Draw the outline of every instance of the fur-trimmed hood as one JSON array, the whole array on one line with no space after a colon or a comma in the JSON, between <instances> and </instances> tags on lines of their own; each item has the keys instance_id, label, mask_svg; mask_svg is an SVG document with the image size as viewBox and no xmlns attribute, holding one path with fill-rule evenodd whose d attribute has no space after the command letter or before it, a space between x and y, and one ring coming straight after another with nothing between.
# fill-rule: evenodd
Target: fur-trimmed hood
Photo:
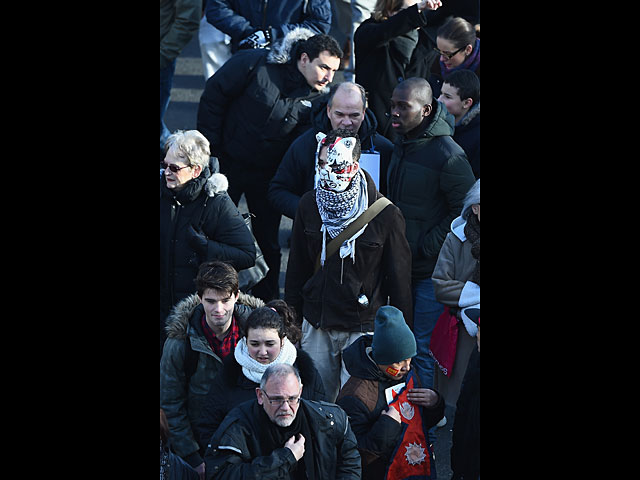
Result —
<instances>
[{"instance_id":1,"label":"fur-trimmed hood","mask_svg":"<svg viewBox=\"0 0 640 480\"><path fill-rule=\"evenodd\" d=\"M301 27L297 27L286 34L284 38L273 45L267 56L267 63L278 64L283 64L288 63L291 59L292 50L295 43L309 38L317 34L309 29Z\"/></svg>"},{"instance_id":2,"label":"fur-trimmed hood","mask_svg":"<svg viewBox=\"0 0 640 480\"><path fill-rule=\"evenodd\" d=\"M480 103L476 103L478 104L473 105L471 109L461 120L459 124L461 126L468 125L476 116L480 114Z\"/></svg>"},{"instance_id":3,"label":"fur-trimmed hood","mask_svg":"<svg viewBox=\"0 0 640 480\"><path fill-rule=\"evenodd\" d=\"M207 180L204 188L208 195L208 196L213 197L217 193L227 192L229 184L227 177L221 173L213 173Z\"/></svg>"},{"instance_id":4,"label":"fur-trimmed hood","mask_svg":"<svg viewBox=\"0 0 640 480\"><path fill-rule=\"evenodd\" d=\"M167 333L167 338L173 338L182 339L186 338L190 318L195 310L200 304L200 300L197 294L192 294L176 304L167 318L165 329ZM239 305L243 305L252 309L264 306L264 301L256 297L240 292L238 300L234 309L234 315L238 315Z\"/></svg>"}]
</instances>

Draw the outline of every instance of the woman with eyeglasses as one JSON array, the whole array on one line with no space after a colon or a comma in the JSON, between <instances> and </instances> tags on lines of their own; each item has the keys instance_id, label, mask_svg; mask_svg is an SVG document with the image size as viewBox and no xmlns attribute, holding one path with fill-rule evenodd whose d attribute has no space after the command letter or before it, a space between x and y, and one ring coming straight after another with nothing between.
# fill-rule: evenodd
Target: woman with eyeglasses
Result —
<instances>
[{"instance_id":1,"label":"woman with eyeglasses","mask_svg":"<svg viewBox=\"0 0 640 480\"><path fill-rule=\"evenodd\" d=\"M480 48L479 25L475 26L460 16L450 18L436 31L436 45L435 50L439 57L439 62L433 65L431 75L428 79L433 91L434 99L440 96L442 83L449 74L465 69L473 71L480 80Z\"/></svg>"},{"instance_id":2,"label":"woman with eyeglasses","mask_svg":"<svg viewBox=\"0 0 640 480\"><path fill-rule=\"evenodd\" d=\"M295 346L303 335L297 323L295 311L283 300L276 299L269 302L263 307L257 308L247 317L246 334L237 344L233 354L224 358L222 370L215 377L203 405L200 421L196 425L196 434L204 453L211 437L228 412L239 403L256 398L255 389L259 387L262 376L267 367L274 364L284 363L295 366L299 370L304 388L301 397L310 400L326 400L323 382L310 355Z\"/></svg>"},{"instance_id":3,"label":"woman with eyeglasses","mask_svg":"<svg viewBox=\"0 0 640 480\"><path fill-rule=\"evenodd\" d=\"M356 81L364 87L368 95L368 107L374 112L378 125L377 131L392 141L395 137L389 116L390 100L393 90L397 84L407 78L414 77L428 78L432 65L437 59L437 54L434 49L435 45L424 30L428 22L427 12L434 11L442 5L441 0L378 0L371 17L363 22L354 33L355 57L355 71Z\"/></svg>"},{"instance_id":4,"label":"woman with eyeglasses","mask_svg":"<svg viewBox=\"0 0 640 480\"><path fill-rule=\"evenodd\" d=\"M165 157L160 174L160 357L166 336L165 321L172 307L195 292L194 280L200 264L209 260L220 260L230 263L237 271L255 265L256 252L252 236L237 208L226 193L228 182L224 175L213 172L210 163L210 151L209 142L198 130L178 131L169 136L165 146Z\"/></svg>"}]
</instances>

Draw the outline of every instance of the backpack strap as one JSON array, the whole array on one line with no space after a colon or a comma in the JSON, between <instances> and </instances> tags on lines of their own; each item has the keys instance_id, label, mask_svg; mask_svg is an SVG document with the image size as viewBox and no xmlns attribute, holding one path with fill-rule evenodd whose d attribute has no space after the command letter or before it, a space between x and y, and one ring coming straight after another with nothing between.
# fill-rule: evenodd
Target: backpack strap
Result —
<instances>
[{"instance_id":1,"label":"backpack strap","mask_svg":"<svg viewBox=\"0 0 640 480\"><path fill-rule=\"evenodd\" d=\"M365 225L378 215L385 207L392 203L387 197L382 197L377 200L369 207L353 222L327 245L326 250L326 256L327 260L332 254L336 253L344 241L351 237ZM317 257L314 273L318 271L321 268L320 261L321 254L319 253Z\"/></svg>"}]
</instances>

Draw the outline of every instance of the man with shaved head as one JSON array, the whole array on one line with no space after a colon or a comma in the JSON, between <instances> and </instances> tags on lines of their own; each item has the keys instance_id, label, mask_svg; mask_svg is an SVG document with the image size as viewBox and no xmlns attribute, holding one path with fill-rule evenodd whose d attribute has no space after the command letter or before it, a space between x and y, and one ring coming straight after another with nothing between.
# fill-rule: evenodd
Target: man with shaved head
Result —
<instances>
[{"instance_id":1,"label":"man with shaved head","mask_svg":"<svg viewBox=\"0 0 640 480\"><path fill-rule=\"evenodd\" d=\"M406 222L406 235L412 253L412 289L414 304L414 332L417 344L417 354L413 361L423 388L433 388L434 361L428 353L431 333L445 306L436 301L431 277L441 248L452 221L460 215L466 194L476 181L464 151L452 138L455 120L443 104L432 98L432 88L425 79L413 77L398 84L392 94L390 105L391 125L397 134L394 150L388 172L387 197L403 211Z\"/></svg>"},{"instance_id":2,"label":"man with shaved head","mask_svg":"<svg viewBox=\"0 0 640 480\"><path fill-rule=\"evenodd\" d=\"M316 133L321 132L325 133L337 129L346 129L358 134L363 154L379 154L380 170L380 182L378 190L382 193L386 194L386 170L391 158L393 146L389 140L376 132L377 122L373 112L368 109L364 87L352 82L344 82L333 85L325 101L319 103L312 113L312 127L296 139L285 154L270 184L267 197L273 207L279 212L293 219L301 197L306 192L314 188L315 156L317 146Z\"/></svg>"}]
</instances>

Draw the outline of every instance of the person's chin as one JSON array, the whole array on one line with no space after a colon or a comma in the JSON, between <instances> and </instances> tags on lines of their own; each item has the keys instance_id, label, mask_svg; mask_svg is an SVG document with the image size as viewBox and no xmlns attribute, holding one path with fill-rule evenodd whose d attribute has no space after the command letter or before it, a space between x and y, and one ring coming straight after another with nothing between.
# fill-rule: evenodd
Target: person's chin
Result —
<instances>
[{"instance_id":1,"label":"person's chin","mask_svg":"<svg viewBox=\"0 0 640 480\"><path fill-rule=\"evenodd\" d=\"M288 416L278 416L275 418L275 422L278 426L283 427L287 427L291 425L295 417L296 416L290 415L286 415Z\"/></svg>"}]
</instances>

